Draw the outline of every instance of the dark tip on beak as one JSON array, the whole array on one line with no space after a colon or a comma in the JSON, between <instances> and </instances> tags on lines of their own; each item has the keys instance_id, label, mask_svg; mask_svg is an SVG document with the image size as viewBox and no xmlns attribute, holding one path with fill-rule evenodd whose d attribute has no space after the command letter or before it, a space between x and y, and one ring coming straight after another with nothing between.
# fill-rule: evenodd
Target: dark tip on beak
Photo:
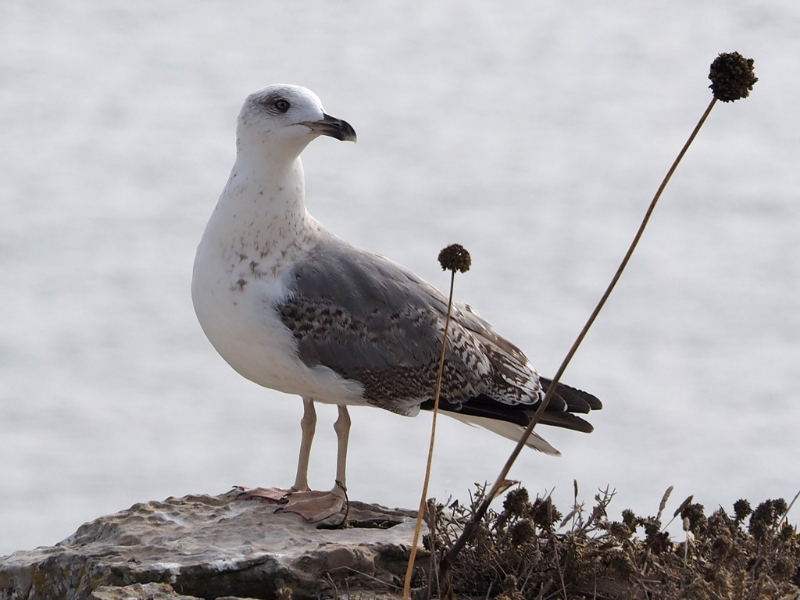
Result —
<instances>
[{"instance_id":1,"label":"dark tip on beak","mask_svg":"<svg viewBox=\"0 0 800 600\"><path fill-rule=\"evenodd\" d=\"M324 114L323 120L311 122L309 121L302 123L312 130L320 134L332 137L341 141L351 141L355 143L357 140L356 132L350 124L343 120Z\"/></svg>"}]
</instances>

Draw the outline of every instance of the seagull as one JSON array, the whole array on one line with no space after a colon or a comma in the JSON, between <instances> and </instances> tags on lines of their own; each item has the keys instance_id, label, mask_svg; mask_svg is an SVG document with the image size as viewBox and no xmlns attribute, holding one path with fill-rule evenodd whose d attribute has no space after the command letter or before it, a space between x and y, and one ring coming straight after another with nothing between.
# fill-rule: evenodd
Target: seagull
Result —
<instances>
[{"instance_id":1,"label":"seagull","mask_svg":"<svg viewBox=\"0 0 800 600\"><path fill-rule=\"evenodd\" d=\"M356 133L348 122L328 115L314 92L299 86L279 83L247 96L238 118L235 164L198 246L192 278L192 298L198 321L211 344L229 365L242 376L262 386L303 398L300 451L294 486L279 493L287 509L315 522L342 511L346 503L346 460L350 426L348 406L374 406L408 417L432 409L448 304L446 295L407 269L381 255L357 248L334 235L306 211L301 152L319 135L356 143ZM439 410L471 425L480 426L517 442L552 382L539 374L520 349L500 335L468 305L455 304L452 310ZM328 492L315 492L309 487L307 473L316 424L315 401L338 406L338 417L334 425L338 446L335 486ZM595 396L559 383L540 423L588 433L593 426L576 415L603 407ZM526 445L553 456L560 453L534 432ZM252 495L270 497L272 492L258 487Z\"/></svg>"}]
</instances>

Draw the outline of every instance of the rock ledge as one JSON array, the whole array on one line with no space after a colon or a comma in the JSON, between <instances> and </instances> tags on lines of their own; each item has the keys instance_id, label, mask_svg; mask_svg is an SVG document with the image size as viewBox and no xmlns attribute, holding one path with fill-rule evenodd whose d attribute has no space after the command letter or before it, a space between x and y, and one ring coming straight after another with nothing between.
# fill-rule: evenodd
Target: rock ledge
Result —
<instances>
[{"instance_id":1,"label":"rock ledge","mask_svg":"<svg viewBox=\"0 0 800 600\"><path fill-rule=\"evenodd\" d=\"M174 598L316 598L366 590L372 598L401 589L414 529L414 513L351 501L347 529L325 529L331 523L309 524L295 514L273 512L276 506L256 499L242 499L236 491L219 496L195 495L137 504L126 510L84 524L72 536L52 547L43 547L0 558L0 600L88 599L103 600Z\"/></svg>"}]
</instances>

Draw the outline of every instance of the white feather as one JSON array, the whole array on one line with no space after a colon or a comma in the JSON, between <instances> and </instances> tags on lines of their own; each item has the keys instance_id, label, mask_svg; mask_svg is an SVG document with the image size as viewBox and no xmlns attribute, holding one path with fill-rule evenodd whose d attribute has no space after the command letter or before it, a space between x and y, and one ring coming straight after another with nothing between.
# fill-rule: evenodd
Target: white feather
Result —
<instances>
[{"instance_id":1,"label":"white feather","mask_svg":"<svg viewBox=\"0 0 800 600\"><path fill-rule=\"evenodd\" d=\"M447 415L471 426L478 426L516 442L521 438L525 428L516 424L489 418L462 414L450 411L442 413ZM561 453L540 436L533 432L526 442L527 446L535 449L552 456L561 456Z\"/></svg>"}]
</instances>

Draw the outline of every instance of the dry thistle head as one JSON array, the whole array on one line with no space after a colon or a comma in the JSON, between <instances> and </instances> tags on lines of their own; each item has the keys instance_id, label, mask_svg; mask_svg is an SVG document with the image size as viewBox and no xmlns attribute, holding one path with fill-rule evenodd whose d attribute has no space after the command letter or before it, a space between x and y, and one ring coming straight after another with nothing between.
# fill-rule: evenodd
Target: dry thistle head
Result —
<instances>
[{"instance_id":1,"label":"dry thistle head","mask_svg":"<svg viewBox=\"0 0 800 600\"><path fill-rule=\"evenodd\" d=\"M788 507L784 499L771 500L771 499L762 503L753 511L748 528L749 532L755 537L757 541L764 541L767 537L771 529L778 524L785 513Z\"/></svg>"},{"instance_id":2,"label":"dry thistle head","mask_svg":"<svg viewBox=\"0 0 800 600\"><path fill-rule=\"evenodd\" d=\"M689 519L690 527L693 533L703 532L707 527L708 521L704 513L704 505L697 503L687 503L680 512L681 519Z\"/></svg>"},{"instance_id":3,"label":"dry thistle head","mask_svg":"<svg viewBox=\"0 0 800 600\"><path fill-rule=\"evenodd\" d=\"M517 517L523 517L530 510L531 506L527 489L523 487L510 491L506 497L503 504L504 512Z\"/></svg>"},{"instance_id":4,"label":"dry thistle head","mask_svg":"<svg viewBox=\"0 0 800 600\"><path fill-rule=\"evenodd\" d=\"M735 502L733 506L735 518L736 522L741 522L748 516L752 513L752 509L749 502L745 499L740 499Z\"/></svg>"},{"instance_id":5,"label":"dry thistle head","mask_svg":"<svg viewBox=\"0 0 800 600\"><path fill-rule=\"evenodd\" d=\"M443 270L458 271L463 273L469 270L471 263L471 258L469 253L464 247L459 244L451 244L440 251L438 259Z\"/></svg>"},{"instance_id":6,"label":"dry thistle head","mask_svg":"<svg viewBox=\"0 0 800 600\"><path fill-rule=\"evenodd\" d=\"M529 543L535 539L535 531L534 524L528 519L523 519L513 525L510 531L512 545L517 546Z\"/></svg>"},{"instance_id":7,"label":"dry thistle head","mask_svg":"<svg viewBox=\"0 0 800 600\"><path fill-rule=\"evenodd\" d=\"M748 96L754 85L759 80L754 76L754 59L746 59L737 52L720 54L711 64L709 78L712 82L710 87L715 98L724 102L731 102Z\"/></svg>"},{"instance_id":8,"label":"dry thistle head","mask_svg":"<svg viewBox=\"0 0 800 600\"><path fill-rule=\"evenodd\" d=\"M641 518L637 517L633 511L629 509L626 509L622 511L623 524L631 530L632 532L636 530L637 526L641 523Z\"/></svg>"}]
</instances>

